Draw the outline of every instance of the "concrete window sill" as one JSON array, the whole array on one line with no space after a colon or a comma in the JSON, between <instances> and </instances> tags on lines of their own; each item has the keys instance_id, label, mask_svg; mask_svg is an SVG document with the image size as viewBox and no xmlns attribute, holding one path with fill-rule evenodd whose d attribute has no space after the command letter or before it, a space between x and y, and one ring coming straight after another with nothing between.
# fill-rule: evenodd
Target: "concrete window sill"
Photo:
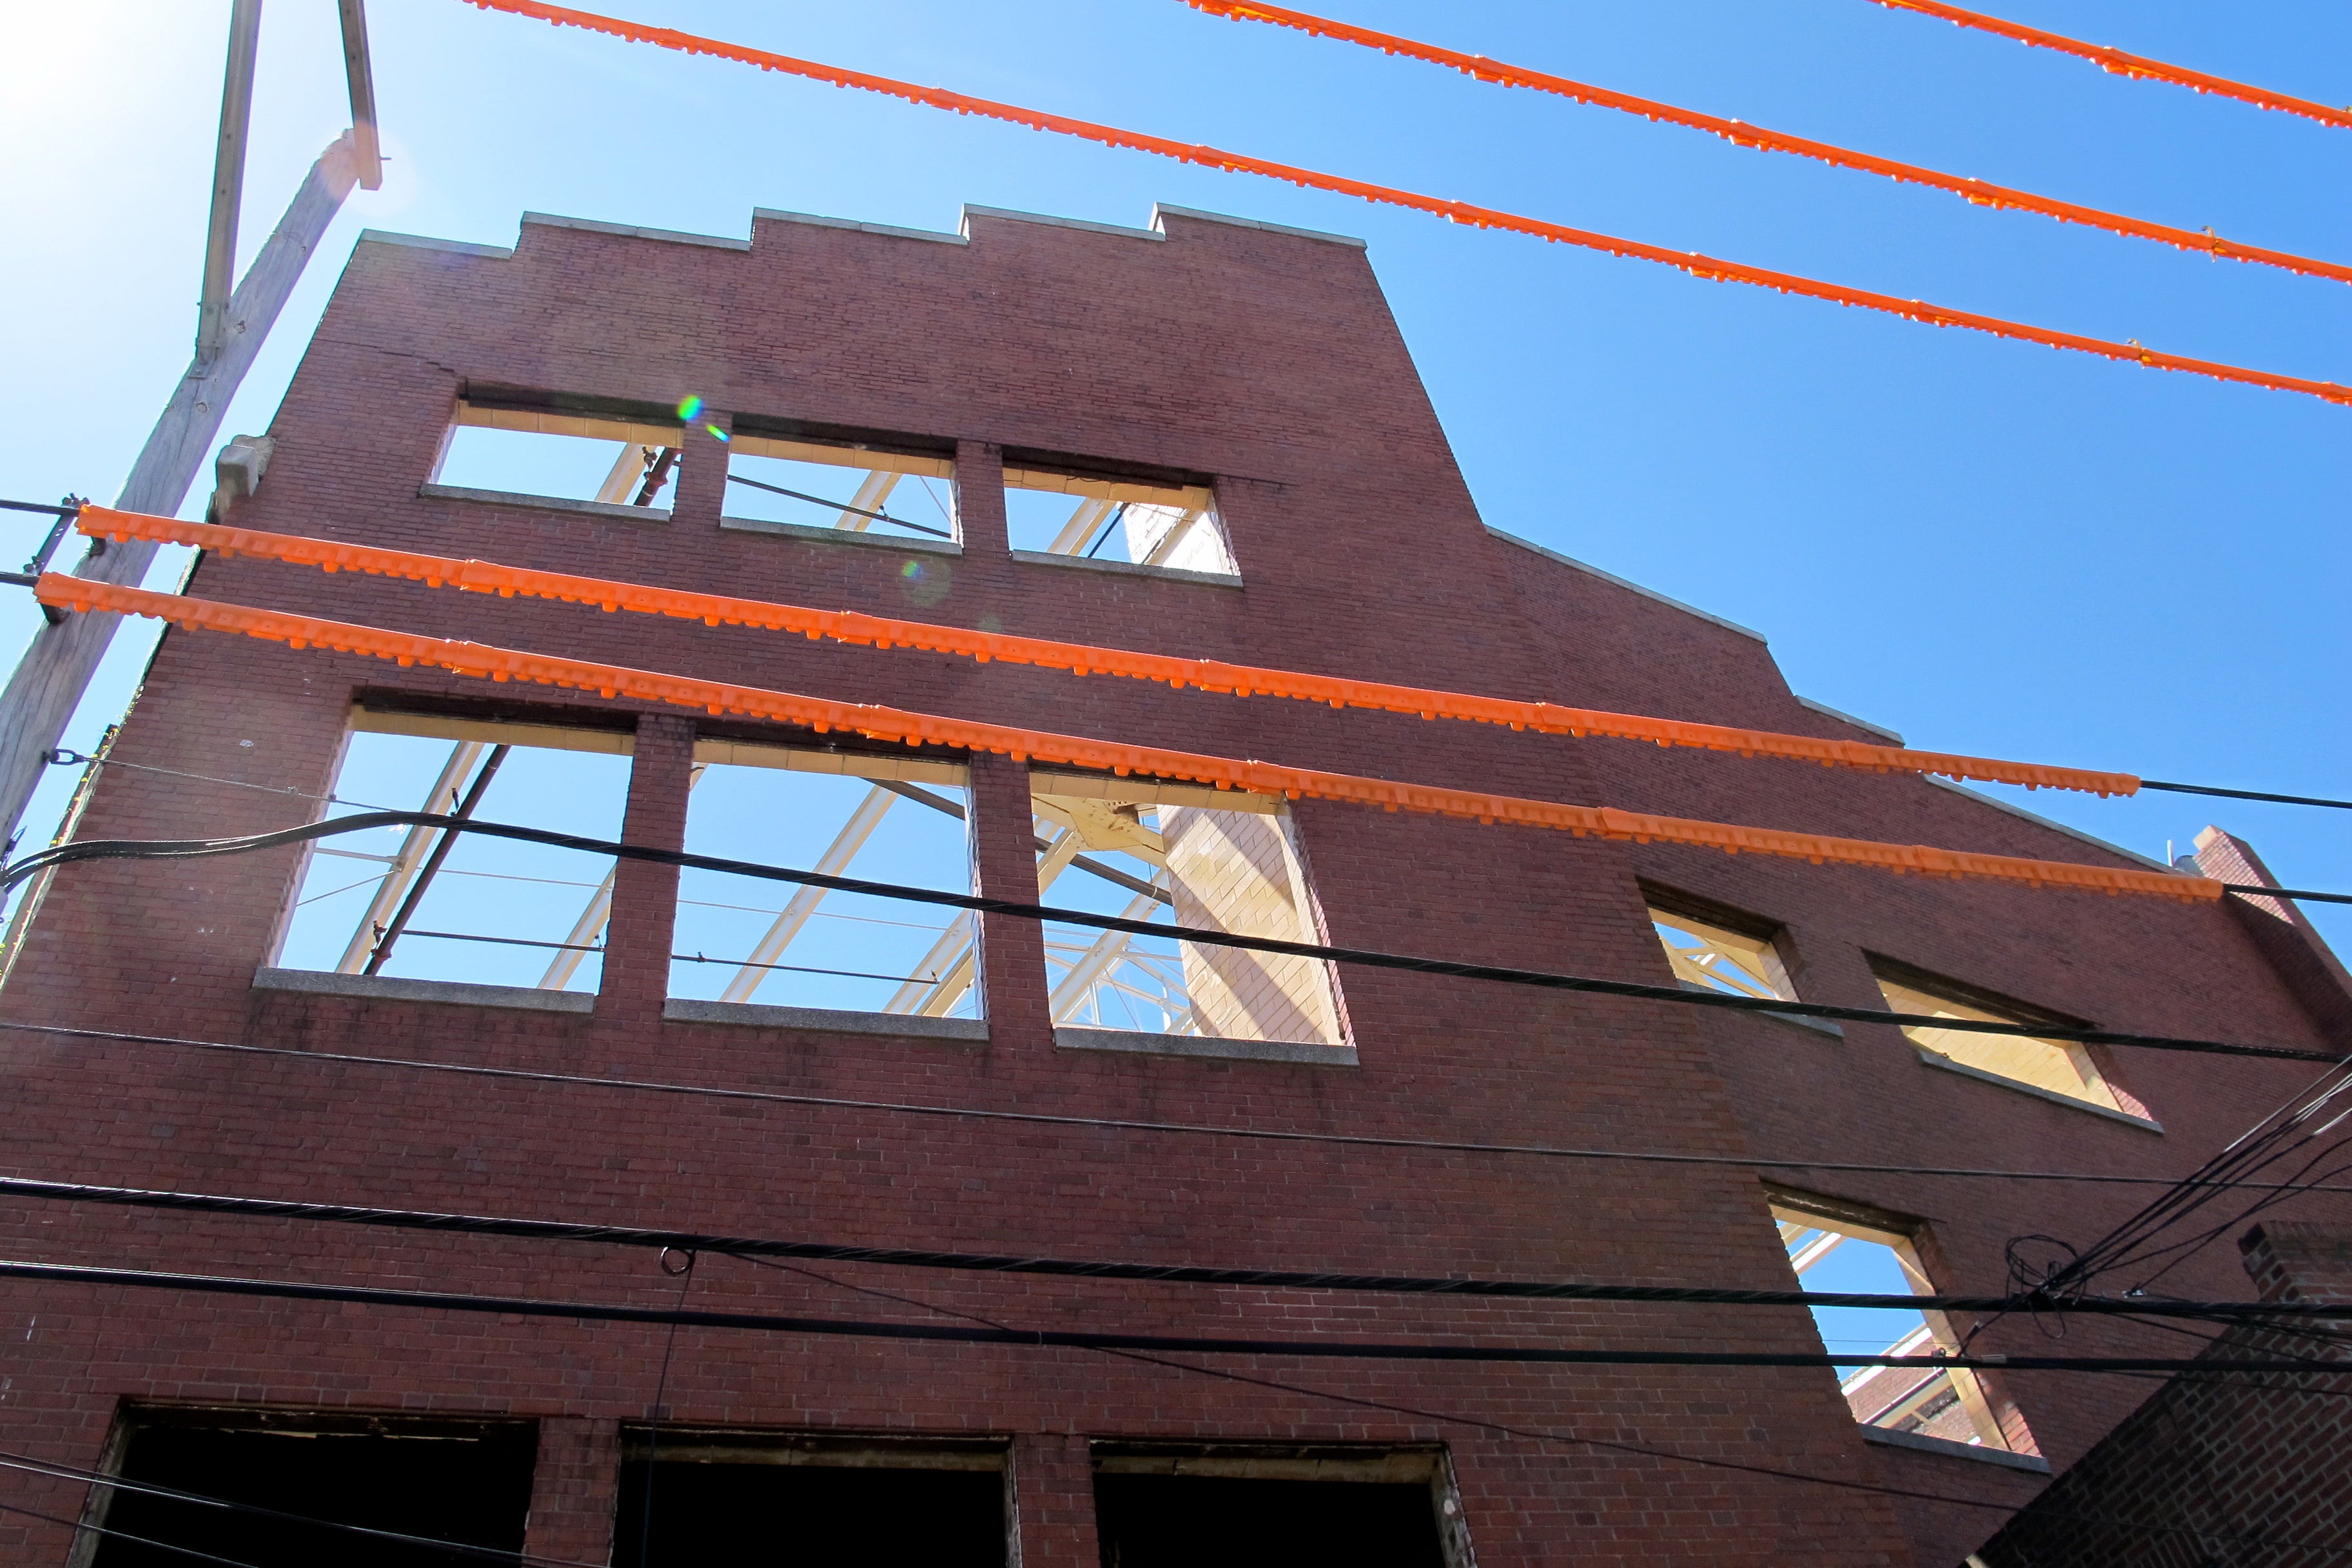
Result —
<instances>
[{"instance_id":1,"label":"concrete window sill","mask_svg":"<svg viewBox=\"0 0 2352 1568\"><path fill-rule=\"evenodd\" d=\"M672 520L670 510L513 492L508 492L426 484L417 489L418 498L500 505L532 510L575 513L639 523L667 524Z\"/></svg>"},{"instance_id":2,"label":"concrete window sill","mask_svg":"<svg viewBox=\"0 0 2352 1568\"><path fill-rule=\"evenodd\" d=\"M1095 1028L1064 1026L1054 1030L1055 1049L1185 1057L1208 1059L1255 1061L1312 1066L1354 1068L1359 1065L1355 1047L1298 1042L1238 1040Z\"/></svg>"},{"instance_id":3,"label":"concrete window sill","mask_svg":"<svg viewBox=\"0 0 2352 1568\"><path fill-rule=\"evenodd\" d=\"M744 1003L673 998L665 1003L664 1019L671 1021L970 1044L986 1044L990 1033L985 1020L930 1017L904 1015L770 1005Z\"/></svg>"},{"instance_id":4,"label":"concrete window sill","mask_svg":"<svg viewBox=\"0 0 2352 1568\"><path fill-rule=\"evenodd\" d=\"M925 536L888 534L722 516L718 526L724 530L799 540L816 543L847 545L890 551L960 556L964 552L959 542Z\"/></svg>"},{"instance_id":5,"label":"concrete window sill","mask_svg":"<svg viewBox=\"0 0 2352 1568\"><path fill-rule=\"evenodd\" d=\"M2146 1131L2159 1134L2165 1131L2157 1121L2066 1095L1962 1064L1915 1045L1915 1050L1923 1065L1995 1085L2011 1091L2030 1096L2073 1110L2092 1114Z\"/></svg>"},{"instance_id":6,"label":"concrete window sill","mask_svg":"<svg viewBox=\"0 0 2352 1568\"><path fill-rule=\"evenodd\" d=\"M265 966L255 972L254 989L378 1000L389 1000L585 1015L593 1013L594 994L466 983L280 969Z\"/></svg>"},{"instance_id":7,"label":"concrete window sill","mask_svg":"<svg viewBox=\"0 0 2352 1568\"><path fill-rule=\"evenodd\" d=\"M1864 1425L1858 1427L1865 1441L1927 1453L1932 1453L2041 1475L2049 1475L2053 1469L2046 1458L1992 1447Z\"/></svg>"},{"instance_id":8,"label":"concrete window sill","mask_svg":"<svg viewBox=\"0 0 2352 1568\"><path fill-rule=\"evenodd\" d=\"M1243 588L1243 579L1237 575L1094 559L1050 552L1014 550L1009 552L1014 561L1024 563L1111 574L1236 589Z\"/></svg>"},{"instance_id":9,"label":"concrete window sill","mask_svg":"<svg viewBox=\"0 0 2352 1568\"><path fill-rule=\"evenodd\" d=\"M1814 1017L1802 1015L1757 1011L1741 1011L1738 1016L1764 1017L1783 1025L1791 1026L1839 1039L1843 1039L1843 1028L1837 1020ZM1688 980L1679 980L1678 984L1685 991L1704 991L1708 989Z\"/></svg>"}]
</instances>

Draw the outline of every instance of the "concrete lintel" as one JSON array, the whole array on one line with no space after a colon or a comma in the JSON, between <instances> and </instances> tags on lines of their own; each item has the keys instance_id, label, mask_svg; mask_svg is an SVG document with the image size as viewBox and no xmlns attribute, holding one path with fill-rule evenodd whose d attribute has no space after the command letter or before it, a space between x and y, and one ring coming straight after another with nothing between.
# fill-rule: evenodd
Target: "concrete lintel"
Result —
<instances>
[{"instance_id":1,"label":"concrete lintel","mask_svg":"<svg viewBox=\"0 0 2352 1568\"><path fill-rule=\"evenodd\" d=\"M672 521L670 510L530 494L478 489L427 483L419 487L416 493L420 499L452 500L522 508L531 510L572 512L639 523L666 524Z\"/></svg>"},{"instance_id":2,"label":"concrete lintel","mask_svg":"<svg viewBox=\"0 0 2352 1568\"><path fill-rule=\"evenodd\" d=\"M722 530L768 535L824 544L837 544L957 556L964 554L960 542L919 536L885 535L866 531L722 516L718 524Z\"/></svg>"},{"instance_id":3,"label":"concrete lintel","mask_svg":"<svg viewBox=\"0 0 2352 1568\"><path fill-rule=\"evenodd\" d=\"M965 204L961 209L961 229L966 238L970 238L971 220L975 216L1048 226L1160 243L1165 241L1166 235L1149 229L1139 229L1072 218Z\"/></svg>"},{"instance_id":4,"label":"concrete lintel","mask_svg":"<svg viewBox=\"0 0 2352 1568\"><path fill-rule=\"evenodd\" d=\"M986 1044L990 1032L985 1020L931 1017L896 1014L811 1008L671 997L665 1003L664 1021L697 1023L971 1044Z\"/></svg>"},{"instance_id":5,"label":"concrete lintel","mask_svg":"<svg viewBox=\"0 0 2352 1568\"><path fill-rule=\"evenodd\" d=\"M1150 226L1164 233L1162 217L1171 216L1243 227L1290 237L1340 245L1361 250L1369 248L1365 238L1276 224L1265 221L1158 203L1153 209Z\"/></svg>"},{"instance_id":6,"label":"concrete lintel","mask_svg":"<svg viewBox=\"0 0 2352 1568\"><path fill-rule=\"evenodd\" d=\"M341 996L359 999L414 1002L588 1015L593 1013L593 994L467 983L282 969L264 966L255 971L254 989Z\"/></svg>"},{"instance_id":7,"label":"concrete lintel","mask_svg":"<svg viewBox=\"0 0 2352 1568\"><path fill-rule=\"evenodd\" d=\"M1244 585L1242 578L1236 575L1114 561L1098 560L1052 552L1015 550L1009 552L1015 562L1239 589Z\"/></svg>"},{"instance_id":8,"label":"concrete lintel","mask_svg":"<svg viewBox=\"0 0 2352 1568\"><path fill-rule=\"evenodd\" d=\"M1318 1066L1354 1068L1360 1064L1355 1047L1301 1042L1240 1040L1060 1026L1054 1030L1055 1048Z\"/></svg>"},{"instance_id":9,"label":"concrete lintel","mask_svg":"<svg viewBox=\"0 0 2352 1568\"><path fill-rule=\"evenodd\" d=\"M2053 1469L2048 1460L2040 1457L1862 1424L1858 1428L1865 1441L1995 1465L2038 1475L2049 1475Z\"/></svg>"},{"instance_id":10,"label":"concrete lintel","mask_svg":"<svg viewBox=\"0 0 2352 1568\"><path fill-rule=\"evenodd\" d=\"M709 236L531 212L525 212L520 222L524 226L545 226L650 240L740 251L751 250L751 240Z\"/></svg>"},{"instance_id":11,"label":"concrete lintel","mask_svg":"<svg viewBox=\"0 0 2352 1568\"><path fill-rule=\"evenodd\" d=\"M2127 859L2146 868L2187 876L2197 873L2188 872L2019 806L2000 798L1937 775L1921 774L1927 783L1960 795L2042 827L2063 834L2084 844Z\"/></svg>"},{"instance_id":12,"label":"concrete lintel","mask_svg":"<svg viewBox=\"0 0 2352 1568\"><path fill-rule=\"evenodd\" d=\"M2166 1130L2155 1120L2082 1100L1963 1064L1914 1043L1916 1051L1923 1065L1982 1081L2013 1092L2028 1095L2074 1110L2090 1113L2148 1132L2162 1134Z\"/></svg>"},{"instance_id":13,"label":"concrete lintel","mask_svg":"<svg viewBox=\"0 0 2352 1568\"><path fill-rule=\"evenodd\" d=\"M502 247L372 229L363 229L357 237L357 244L363 245L371 243L501 259L510 259L515 253L513 247Z\"/></svg>"},{"instance_id":14,"label":"concrete lintel","mask_svg":"<svg viewBox=\"0 0 2352 1568\"><path fill-rule=\"evenodd\" d=\"M878 236L963 246L971 243L964 235L914 229L777 209L753 208L752 217L755 224L760 221L785 222L849 230Z\"/></svg>"},{"instance_id":15,"label":"concrete lintel","mask_svg":"<svg viewBox=\"0 0 2352 1568\"><path fill-rule=\"evenodd\" d=\"M1897 732L1823 703L1798 695L1795 700L1803 707L1863 730L1897 747L1905 744L1904 737Z\"/></svg>"},{"instance_id":16,"label":"concrete lintel","mask_svg":"<svg viewBox=\"0 0 2352 1568\"><path fill-rule=\"evenodd\" d=\"M1485 525L1488 535L1631 592L1762 643L1769 642L1764 634L1714 615L1603 570L1489 525Z\"/></svg>"}]
</instances>

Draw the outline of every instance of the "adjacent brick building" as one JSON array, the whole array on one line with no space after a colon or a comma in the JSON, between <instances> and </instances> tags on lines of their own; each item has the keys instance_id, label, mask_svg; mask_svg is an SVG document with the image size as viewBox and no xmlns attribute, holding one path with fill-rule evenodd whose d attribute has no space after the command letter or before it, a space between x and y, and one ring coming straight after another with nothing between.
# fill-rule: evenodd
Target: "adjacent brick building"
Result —
<instances>
[{"instance_id":1,"label":"adjacent brick building","mask_svg":"<svg viewBox=\"0 0 2352 1568\"><path fill-rule=\"evenodd\" d=\"M676 871L619 863L593 995L301 971L278 963L305 849L218 859L82 863L55 876L17 932L0 1020L101 1033L7 1034L7 1173L62 1180L893 1246L1173 1263L1788 1289L1787 1230L1876 1238L1939 1290L1999 1292L2013 1236L2095 1237L2158 1189L1837 1166L2181 1175L2308 1081L2307 1065L2142 1052L2051 1054L2052 1090L1865 1024L1835 1027L1372 970L1192 974L1206 1001L1190 1034L1057 1027L1038 928L985 916L969 1017L780 1009L670 996ZM747 243L531 216L510 251L376 234L362 240L278 416L268 476L231 515L253 528L1277 667L1864 741L1882 733L1791 693L1760 637L1482 523L1358 243L1171 208L1138 231L972 208L959 237L760 212ZM447 1454L534 1555L576 1563L727 1560L730 1531L817 1543L992 1508L1023 1568L1172 1562L1173 1541L1235 1563L1300 1539L1360 1563L1955 1564L2134 1412L2147 1383L2022 1373L1923 1390L1916 1431L1860 1426L1832 1371L1179 1357L1239 1379L1101 1353L542 1321L16 1281L0 1324L0 1449L226 1486L302 1431L314 1498L355 1487L337 1454L411 1501L371 1520L426 1535L464 1530ZM1595 840L1307 800L1262 812L1180 904L1186 920L1233 914L1244 861L1276 892L1250 907L1332 943L1670 984L1653 910L1752 942L1787 995L1876 1008L1895 983L2017 1017L2313 1047L2347 1043L2316 938L2199 907ZM1670 815L2115 866L2134 857L1938 782L1229 696L210 557L187 590L202 597L1010 724ZM210 634L167 635L75 826L79 838L218 837L289 826L321 809L354 724L499 742L565 732L630 758L625 839L678 846L701 746L797 748L883 777L889 748ZM935 1312L714 1256L673 1277L643 1251L13 1201L0 1209L12 1258L512 1296L940 1322ZM938 1273L842 1264L833 1278L1019 1327L1777 1352L1821 1348L1800 1310L1528 1303ZM952 542L791 526L725 526L729 450L865 452L953 482ZM681 454L664 508L490 494L434 483L450 429L587 427ZM1009 548L1004 473L1069 477L1074 496L1213 497L1212 543L1151 565ZM923 753L963 781L977 890L1035 898L1040 809L1020 763ZM18 1563L132 1562L121 1542L0 1512L0 1553ZM17 1471L0 1501L130 1531L142 1503ZM2175 1354L2170 1336L2107 1321L2073 1323L2069 1349ZM2202 1254L2167 1279L2180 1295L2245 1297L2234 1262ZM617 1079L801 1097L723 1099L613 1086ZM1493 1146L1695 1156L1673 1163L1496 1151ZM2005 1321L1976 1348L2028 1352L2037 1330ZM1073 1119L1063 1122L910 1114L897 1104ZM2344 1226L2352 1211L2307 1199L2293 1219ZM649 1483L692 1505L643 1523ZM1277 1142L1118 1122L1310 1134ZM452 1075L399 1062L597 1079ZM126 1035L266 1047L237 1055Z\"/></svg>"}]
</instances>

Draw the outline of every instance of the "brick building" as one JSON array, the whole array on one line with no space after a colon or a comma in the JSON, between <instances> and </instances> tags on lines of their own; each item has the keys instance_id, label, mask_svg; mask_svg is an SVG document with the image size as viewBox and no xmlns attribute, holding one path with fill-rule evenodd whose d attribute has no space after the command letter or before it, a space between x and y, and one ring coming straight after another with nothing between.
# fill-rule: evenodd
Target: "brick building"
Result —
<instances>
[{"instance_id":1,"label":"brick building","mask_svg":"<svg viewBox=\"0 0 2352 1568\"><path fill-rule=\"evenodd\" d=\"M1117 950L1009 917L859 938L751 883L722 899L657 864L452 888L428 832L367 845L73 865L41 885L13 941L0 1021L102 1032L9 1035L9 1173L60 1180L883 1246L1238 1267L1782 1288L1831 1255L1880 1257L1922 1290L1998 1293L2012 1237L2095 1237L2158 1188L1917 1173L1920 1167L2178 1178L2309 1080L2307 1066L1738 1015L1175 946ZM1832 737L1885 735L1790 692L1759 637L1483 524L1358 242L1166 207L1141 231L972 208L959 237L761 211L744 242L530 216L515 249L364 236L272 426L266 478L226 508L237 525L1080 641ZM570 1563L734 1561L751 1542L1042 1568L1191 1562L1956 1564L2134 1412L2149 1384L2060 1373L1838 1376L1832 1370L1191 1357L556 1321L20 1279L8 1289L0 1448ZM1053 889L1258 934L1845 1005L2317 1047L2343 1043L2340 970L2285 913L1953 881L1030 768L196 632L172 632L79 811L79 838L219 838L310 821L321 796L551 825L572 784L485 795L490 771L607 789L613 837L659 848L795 827L820 785L859 805L826 848L848 865L877 822L922 824L936 884L1024 901ZM209 556L187 589L205 598L1013 725L1691 817L2130 868L2135 857L1941 782L1232 696ZM131 1208L12 1203L7 1255L65 1263L670 1308L1175 1334L1818 1353L1823 1331L1799 1309L1541 1303L824 1266L818 1275L617 1248ZM262 1524L193 1524L163 1500L17 1471L5 1497L39 1513L257 1553ZM585 486L459 483L481 432L619 456ZM138 1547L22 1514L0 1514L8 1562L121 1565ZM2070 1351L2178 1354L2170 1335L2084 1320ZM2245 1298L2235 1260L2209 1251L2168 1278L2181 1296ZM456 956L524 949L538 980L494 984ZM683 922L749 915L718 967ZM422 756L430 786L392 802L367 792ZM2036 1328L2005 1321L1975 1348L2030 1352ZM338 897L366 905L341 931L312 929ZM1023 546L1041 496L1069 515ZM689 821L729 790L737 827ZM1921 1318L1915 1350L1968 1327Z\"/></svg>"}]
</instances>

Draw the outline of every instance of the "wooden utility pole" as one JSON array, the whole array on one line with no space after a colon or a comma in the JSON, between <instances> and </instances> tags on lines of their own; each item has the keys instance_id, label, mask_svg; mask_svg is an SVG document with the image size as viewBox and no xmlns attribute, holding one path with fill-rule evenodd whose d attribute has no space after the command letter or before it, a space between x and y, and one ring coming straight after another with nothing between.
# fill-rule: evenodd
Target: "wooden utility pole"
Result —
<instances>
[{"instance_id":1,"label":"wooden utility pole","mask_svg":"<svg viewBox=\"0 0 2352 1568\"><path fill-rule=\"evenodd\" d=\"M381 184L373 91L360 0L343 0L344 41L355 127L321 153L232 296L226 288L233 266L261 0L235 0L195 353L131 469L116 502L119 509L166 515L176 513L219 433L227 407L329 225L354 184ZM0 836L12 844L26 805L122 619L106 613L69 613L37 631L0 697ZM157 544L95 542L74 575L110 584L138 585L154 559Z\"/></svg>"}]
</instances>

